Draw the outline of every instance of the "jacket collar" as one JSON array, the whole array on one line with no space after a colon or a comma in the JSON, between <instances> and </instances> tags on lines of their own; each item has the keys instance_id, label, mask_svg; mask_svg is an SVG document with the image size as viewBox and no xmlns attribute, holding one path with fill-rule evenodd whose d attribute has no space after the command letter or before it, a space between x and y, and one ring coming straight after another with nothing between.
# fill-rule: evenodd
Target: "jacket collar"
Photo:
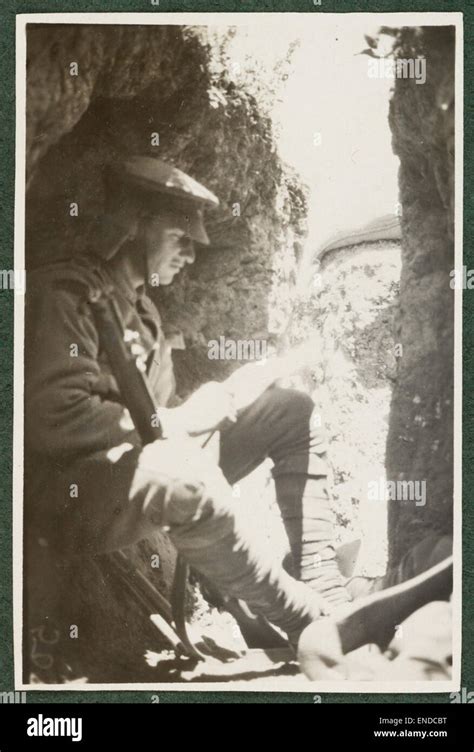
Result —
<instances>
[{"instance_id":1,"label":"jacket collar","mask_svg":"<svg viewBox=\"0 0 474 752\"><path fill-rule=\"evenodd\" d=\"M117 273L114 269L107 269L108 273L117 292L131 303L135 305L139 299L143 297L145 290L144 285L136 289L129 279L129 278L122 274Z\"/></svg>"}]
</instances>

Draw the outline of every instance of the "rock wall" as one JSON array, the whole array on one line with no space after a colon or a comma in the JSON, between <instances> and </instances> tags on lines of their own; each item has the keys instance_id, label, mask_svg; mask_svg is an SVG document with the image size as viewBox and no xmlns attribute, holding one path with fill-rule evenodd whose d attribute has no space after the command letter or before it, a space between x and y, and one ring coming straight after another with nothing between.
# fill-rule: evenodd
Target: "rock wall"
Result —
<instances>
[{"instance_id":1,"label":"rock wall","mask_svg":"<svg viewBox=\"0 0 474 752\"><path fill-rule=\"evenodd\" d=\"M416 506L411 502L396 502L389 505L390 562L395 564L408 549L431 531L450 534L452 529L453 487L453 389L454 297L449 274L454 267L453 227L454 219L454 27L434 27L399 31L395 41L395 55L404 59L422 56L426 58L426 83L422 85L411 79L396 79L390 114L394 150L401 162L399 177L403 240L400 300L396 339L403 346L403 356L399 359L391 409L387 451L387 475L392 480L426 480L426 506Z\"/></svg>"}]
</instances>

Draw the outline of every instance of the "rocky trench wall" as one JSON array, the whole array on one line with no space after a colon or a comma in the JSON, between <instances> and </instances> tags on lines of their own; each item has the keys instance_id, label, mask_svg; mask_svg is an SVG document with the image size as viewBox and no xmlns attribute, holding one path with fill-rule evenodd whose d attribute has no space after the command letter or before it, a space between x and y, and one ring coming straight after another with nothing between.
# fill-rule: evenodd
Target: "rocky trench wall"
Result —
<instances>
[{"instance_id":1,"label":"rocky trench wall","mask_svg":"<svg viewBox=\"0 0 474 752\"><path fill-rule=\"evenodd\" d=\"M400 306L395 337L403 349L403 356L398 359L390 415L387 448L387 476L393 480L417 480L426 482L426 505L418 506L409 501L389 505L389 555L391 564L396 564L411 547L430 533L451 535L453 516L453 476L454 292L450 285L450 273L454 266L454 64L455 38L453 26L401 30L395 38L395 56L404 59L426 57L426 83L421 85L410 79L396 79L390 107L390 124L393 136L393 149L400 159L399 183L402 212L402 263L400 285Z\"/></svg>"}]
</instances>

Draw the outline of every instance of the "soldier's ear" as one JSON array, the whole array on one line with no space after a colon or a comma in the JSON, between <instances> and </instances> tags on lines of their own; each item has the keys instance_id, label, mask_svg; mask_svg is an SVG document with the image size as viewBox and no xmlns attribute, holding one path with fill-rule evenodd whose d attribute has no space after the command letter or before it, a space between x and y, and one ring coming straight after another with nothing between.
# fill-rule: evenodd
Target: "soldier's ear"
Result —
<instances>
[{"instance_id":1,"label":"soldier's ear","mask_svg":"<svg viewBox=\"0 0 474 752\"><path fill-rule=\"evenodd\" d=\"M129 223L128 236L128 241L133 241L137 238L141 221L141 217L130 217Z\"/></svg>"}]
</instances>

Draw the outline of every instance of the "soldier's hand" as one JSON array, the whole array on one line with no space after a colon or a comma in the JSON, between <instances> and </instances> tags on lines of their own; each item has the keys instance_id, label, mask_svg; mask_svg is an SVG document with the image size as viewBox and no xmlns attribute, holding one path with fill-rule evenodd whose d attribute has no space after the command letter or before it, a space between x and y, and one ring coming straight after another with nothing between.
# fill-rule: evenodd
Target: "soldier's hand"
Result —
<instances>
[{"instance_id":1,"label":"soldier's hand","mask_svg":"<svg viewBox=\"0 0 474 752\"><path fill-rule=\"evenodd\" d=\"M223 384L216 382L209 382L202 386L180 406L169 411L173 416L173 421L192 437L217 429L226 421L236 422L237 417L233 393Z\"/></svg>"}]
</instances>

